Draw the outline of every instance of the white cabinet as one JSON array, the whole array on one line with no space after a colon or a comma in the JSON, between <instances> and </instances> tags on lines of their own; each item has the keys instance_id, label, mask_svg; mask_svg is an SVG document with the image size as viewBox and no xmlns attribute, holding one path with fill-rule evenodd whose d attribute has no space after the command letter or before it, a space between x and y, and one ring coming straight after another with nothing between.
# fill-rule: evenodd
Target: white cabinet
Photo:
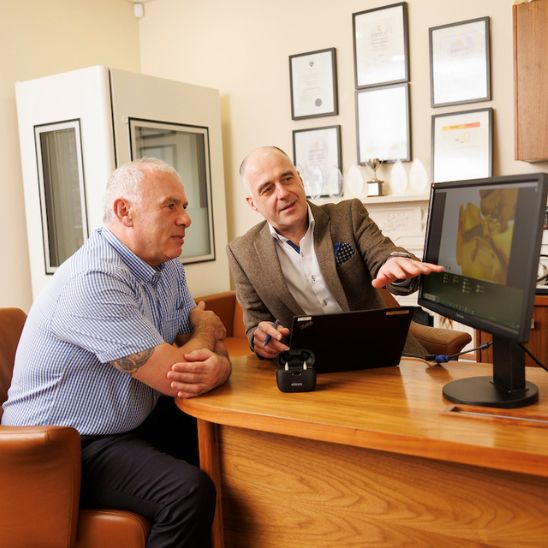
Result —
<instances>
[{"instance_id":1,"label":"white cabinet","mask_svg":"<svg viewBox=\"0 0 548 548\"><path fill-rule=\"evenodd\" d=\"M63 261L81 245L93 230L102 225L104 188L108 177L114 168L132 159L144 156L159 157L174 166L181 175L189 201L189 209L193 223L189 229L181 259L185 265L190 289L195 294L206 294L229 289L229 276L225 249L227 238L219 95L218 90L99 66L17 83L16 88L29 253L34 297Z\"/></svg>"}]
</instances>

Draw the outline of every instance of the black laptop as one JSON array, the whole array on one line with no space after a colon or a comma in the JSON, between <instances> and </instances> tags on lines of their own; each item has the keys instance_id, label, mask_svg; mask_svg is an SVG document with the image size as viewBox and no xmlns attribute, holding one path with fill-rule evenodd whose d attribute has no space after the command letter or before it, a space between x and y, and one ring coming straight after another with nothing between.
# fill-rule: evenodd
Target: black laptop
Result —
<instances>
[{"instance_id":1,"label":"black laptop","mask_svg":"<svg viewBox=\"0 0 548 548\"><path fill-rule=\"evenodd\" d=\"M294 316L292 323L290 349L310 349L316 357L315 366L318 373L376 368L399 365L413 313L413 307L401 307L365 310L331 314Z\"/></svg>"}]
</instances>

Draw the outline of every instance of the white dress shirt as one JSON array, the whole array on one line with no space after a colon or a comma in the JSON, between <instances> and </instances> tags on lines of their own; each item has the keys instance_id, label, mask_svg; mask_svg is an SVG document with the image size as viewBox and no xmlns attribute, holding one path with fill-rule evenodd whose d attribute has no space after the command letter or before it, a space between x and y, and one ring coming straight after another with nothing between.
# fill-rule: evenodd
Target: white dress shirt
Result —
<instances>
[{"instance_id":1,"label":"white dress shirt","mask_svg":"<svg viewBox=\"0 0 548 548\"><path fill-rule=\"evenodd\" d=\"M307 231L297 246L292 242L278 233L273 226L269 224L270 231L276 242L276 248L282 271L288 287L291 294L306 314L321 314L343 312L327 286L320 270L314 246L314 228L315 222L309 206L308 208L309 227Z\"/></svg>"}]
</instances>

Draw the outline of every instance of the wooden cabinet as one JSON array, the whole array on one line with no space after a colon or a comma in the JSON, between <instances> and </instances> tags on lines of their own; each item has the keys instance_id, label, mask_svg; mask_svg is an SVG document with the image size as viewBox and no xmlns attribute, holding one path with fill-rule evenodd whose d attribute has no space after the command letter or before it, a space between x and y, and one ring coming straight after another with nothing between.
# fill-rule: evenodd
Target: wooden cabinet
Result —
<instances>
[{"instance_id":1,"label":"wooden cabinet","mask_svg":"<svg viewBox=\"0 0 548 548\"><path fill-rule=\"evenodd\" d=\"M548 102L546 98L548 82L548 0L536 0L532 2L513 5L514 57L515 115L515 159L532 162L548 160Z\"/></svg>"},{"instance_id":2,"label":"wooden cabinet","mask_svg":"<svg viewBox=\"0 0 548 548\"><path fill-rule=\"evenodd\" d=\"M548 295L537 295L535 300L533 318L533 324L530 335L529 341L526 346L537 358L543 364L548 366ZM492 347L476 351L476 360L479 362L492 363L493 359ZM491 335L479 330L476 333L476 345L492 341ZM534 361L526 354L526 366L536 365Z\"/></svg>"}]
</instances>

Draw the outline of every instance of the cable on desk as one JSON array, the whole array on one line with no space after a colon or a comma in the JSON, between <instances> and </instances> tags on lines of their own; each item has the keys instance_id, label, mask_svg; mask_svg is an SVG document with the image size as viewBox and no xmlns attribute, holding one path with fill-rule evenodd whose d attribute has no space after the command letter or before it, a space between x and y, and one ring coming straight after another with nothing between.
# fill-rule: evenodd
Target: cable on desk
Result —
<instances>
[{"instance_id":1,"label":"cable on desk","mask_svg":"<svg viewBox=\"0 0 548 548\"><path fill-rule=\"evenodd\" d=\"M536 364L545 370L548 371L548 368L539 361L522 343L519 343L520 347L531 357Z\"/></svg>"},{"instance_id":2,"label":"cable on desk","mask_svg":"<svg viewBox=\"0 0 548 548\"><path fill-rule=\"evenodd\" d=\"M483 349L489 348L494 343L490 342L481 344L477 347L470 349L465 350L458 353L453 354L449 355L445 354L430 354L423 356L408 354L404 353L402 356L415 358L422 359L426 361L433 361L439 364L441 363L445 363L461 355L478 350Z\"/></svg>"}]
</instances>

